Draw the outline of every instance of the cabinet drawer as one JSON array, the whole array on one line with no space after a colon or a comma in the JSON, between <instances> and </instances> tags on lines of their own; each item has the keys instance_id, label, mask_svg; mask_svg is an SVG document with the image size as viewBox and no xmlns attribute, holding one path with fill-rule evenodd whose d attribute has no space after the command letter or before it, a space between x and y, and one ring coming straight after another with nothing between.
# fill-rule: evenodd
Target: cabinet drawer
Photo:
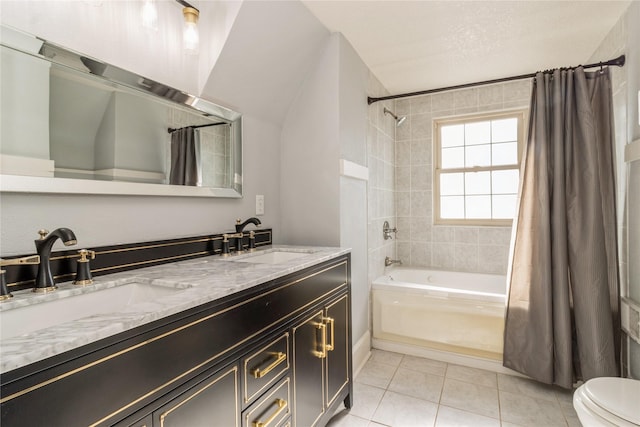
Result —
<instances>
[{"instance_id":1,"label":"cabinet drawer","mask_svg":"<svg viewBox=\"0 0 640 427\"><path fill-rule=\"evenodd\" d=\"M244 358L242 362L244 387L243 390L243 403L248 404L277 380L276 379L289 369L289 333L285 333L267 345L257 350Z\"/></svg>"},{"instance_id":2,"label":"cabinet drawer","mask_svg":"<svg viewBox=\"0 0 640 427\"><path fill-rule=\"evenodd\" d=\"M169 402L153 412L153 427L174 427L218 425L228 427L238 426L239 405L238 398L238 369L235 365L229 368L202 379L198 378L197 382L191 381L179 389L182 393Z\"/></svg>"},{"instance_id":3,"label":"cabinet drawer","mask_svg":"<svg viewBox=\"0 0 640 427\"><path fill-rule=\"evenodd\" d=\"M243 415L242 422L243 427L275 427L284 424L289 417L291 413L290 382L289 377L285 377L279 384L275 386L246 410Z\"/></svg>"}]
</instances>

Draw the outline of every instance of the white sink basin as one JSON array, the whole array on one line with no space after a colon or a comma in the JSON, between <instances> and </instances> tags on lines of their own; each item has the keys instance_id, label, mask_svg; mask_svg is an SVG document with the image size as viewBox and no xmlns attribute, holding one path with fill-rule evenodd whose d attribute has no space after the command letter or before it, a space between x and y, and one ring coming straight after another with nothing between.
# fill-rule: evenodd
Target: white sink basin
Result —
<instances>
[{"instance_id":1,"label":"white sink basin","mask_svg":"<svg viewBox=\"0 0 640 427\"><path fill-rule=\"evenodd\" d=\"M91 292L54 299L44 302L22 307L18 307L0 312L0 339L6 339L93 315L114 312L124 309L131 305L143 302L150 302L162 297L185 290L180 288L167 287L135 282L105 289L97 289Z\"/></svg>"},{"instance_id":2,"label":"white sink basin","mask_svg":"<svg viewBox=\"0 0 640 427\"><path fill-rule=\"evenodd\" d=\"M301 252L279 251L274 251L266 253L238 259L233 261L240 262L252 263L269 264L276 264L285 262L305 256L310 254L307 252Z\"/></svg>"}]
</instances>

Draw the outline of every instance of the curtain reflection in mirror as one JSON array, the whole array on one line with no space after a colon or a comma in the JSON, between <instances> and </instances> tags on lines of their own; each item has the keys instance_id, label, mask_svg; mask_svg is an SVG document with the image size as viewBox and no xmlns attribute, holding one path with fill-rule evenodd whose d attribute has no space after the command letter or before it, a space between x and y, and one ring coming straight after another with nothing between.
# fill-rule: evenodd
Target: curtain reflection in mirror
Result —
<instances>
[{"instance_id":1,"label":"curtain reflection in mirror","mask_svg":"<svg viewBox=\"0 0 640 427\"><path fill-rule=\"evenodd\" d=\"M199 138L193 126L174 130L171 135L171 159L170 184L175 185L180 185L197 186L201 185L201 174L199 170Z\"/></svg>"}]
</instances>

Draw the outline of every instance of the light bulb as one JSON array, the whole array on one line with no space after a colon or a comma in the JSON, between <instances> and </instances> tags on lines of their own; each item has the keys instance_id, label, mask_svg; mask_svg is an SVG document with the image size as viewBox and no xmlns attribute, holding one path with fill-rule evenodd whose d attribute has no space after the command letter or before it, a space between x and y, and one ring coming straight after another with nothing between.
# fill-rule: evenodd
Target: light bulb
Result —
<instances>
[{"instance_id":1,"label":"light bulb","mask_svg":"<svg viewBox=\"0 0 640 427\"><path fill-rule=\"evenodd\" d=\"M142 23L143 27L154 30L158 30L158 13L155 0L145 0L143 4L141 12L142 18Z\"/></svg>"},{"instance_id":2,"label":"light bulb","mask_svg":"<svg viewBox=\"0 0 640 427\"><path fill-rule=\"evenodd\" d=\"M183 13L185 20L183 35L183 45L186 52L192 54L198 54L199 48L199 32L197 24L199 13L196 9L188 7L183 9Z\"/></svg>"}]
</instances>

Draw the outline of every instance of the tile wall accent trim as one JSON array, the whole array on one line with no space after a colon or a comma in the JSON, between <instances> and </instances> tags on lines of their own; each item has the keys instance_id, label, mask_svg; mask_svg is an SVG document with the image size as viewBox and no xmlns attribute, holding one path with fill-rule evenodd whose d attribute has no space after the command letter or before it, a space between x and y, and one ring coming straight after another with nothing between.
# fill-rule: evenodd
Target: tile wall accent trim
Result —
<instances>
[{"instance_id":1,"label":"tile wall accent trim","mask_svg":"<svg viewBox=\"0 0 640 427\"><path fill-rule=\"evenodd\" d=\"M340 159L340 174L343 176L362 180L367 181L369 180L369 169L366 167L350 161L344 159Z\"/></svg>"},{"instance_id":2,"label":"tile wall accent trim","mask_svg":"<svg viewBox=\"0 0 640 427\"><path fill-rule=\"evenodd\" d=\"M625 162L629 163L633 161L637 161L640 160L640 138L630 143L625 146Z\"/></svg>"},{"instance_id":3,"label":"tile wall accent trim","mask_svg":"<svg viewBox=\"0 0 640 427\"><path fill-rule=\"evenodd\" d=\"M220 234L197 236L173 239L88 248L96 252L96 258L90 261L92 275L97 276L190 259L203 257L221 253L223 236L221 232ZM53 252L51 256L51 268L54 279L58 282L73 280L76 269L76 262L79 257L78 249ZM6 280L10 291L16 291L33 287L39 265L18 265L5 267L6 271ZM272 235L273 229L259 229L255 231L255 243L256 247L272 244ZM243 242L243 247L247 248L249 243L249 234L246 230ZM32 254L7 257L7 259L18 258ZM235 249L235 242L230 242L231 251Z\"/></svg>"}]
</instances>

